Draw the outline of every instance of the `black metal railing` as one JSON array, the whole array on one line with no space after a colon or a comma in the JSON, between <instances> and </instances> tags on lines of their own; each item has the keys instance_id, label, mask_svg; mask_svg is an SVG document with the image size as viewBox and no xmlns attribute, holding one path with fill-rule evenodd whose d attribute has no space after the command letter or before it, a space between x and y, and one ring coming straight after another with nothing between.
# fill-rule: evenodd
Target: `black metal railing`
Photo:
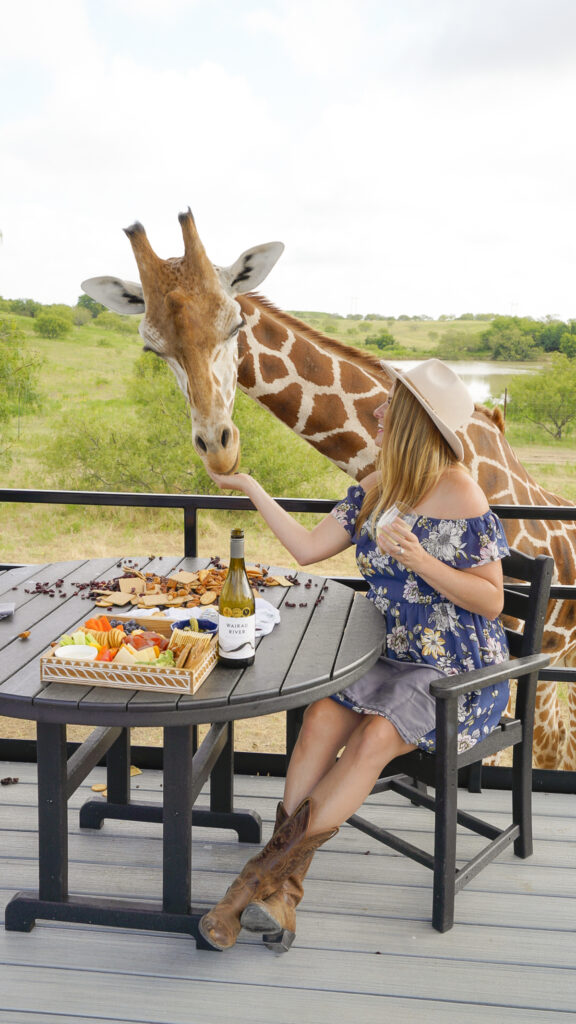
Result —
<instances>
[{"instance_id":1,"label":"black metal railing","mask_svg":"<svg viewBox=\"0 0 576 1024\"><path fill-rule=\"evenodd\" d=\"M19 503L171 509L181 509L183 514L183 553L185 557L196 557L198 553L198 512L223 511L255 511L253 504L246 497L223 495L165 494L149 493L16 489L0 489L0 503ZM503 520L576 521L576 506L539 506L491 505L492 509ZM337 499L309 499L278 497L277 502L290 513L328 513ZM576 772L544 771L536 774L536 786L544 789L549 787L538 780L540 775L549 779L550 788L576 792ZM540 672L540 679L576 685L576 668L551 668ZM266 763L266 758L275 759L276 755L256 754L244 759L250 771L271 772L271 762ZM576 601L576 579L573 585L554 585L551 590L551 598ZM356 577L332 577L358 589L365 587L364 580ZM12 568L16 563L0 563L0 570ZM561 781L553 782L552 776L562 776ZM284 760L280 754L278 764ZM496 774L500 769L492 769Z\"/></svg>"}]
</instances>

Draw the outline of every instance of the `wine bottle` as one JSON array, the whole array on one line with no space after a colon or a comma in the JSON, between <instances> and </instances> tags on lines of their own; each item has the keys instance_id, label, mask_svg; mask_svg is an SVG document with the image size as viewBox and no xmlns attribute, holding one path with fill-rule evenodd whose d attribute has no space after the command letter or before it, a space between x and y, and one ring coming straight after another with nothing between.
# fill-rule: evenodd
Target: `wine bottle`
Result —
<instances>
[{"instance_id":1,"label":"wine bottle","mask_svg":"<svg viewBox=\"0 0 576 1024\"><path fill-rule=\"evenodd\" d=\"M246 571L244 557L244 531L236 528L231 533L229 569L219 598L218 649L219 662L224 665L239 668L251 665L255 657L255 598Z\"/></svg>"}]
</instances>

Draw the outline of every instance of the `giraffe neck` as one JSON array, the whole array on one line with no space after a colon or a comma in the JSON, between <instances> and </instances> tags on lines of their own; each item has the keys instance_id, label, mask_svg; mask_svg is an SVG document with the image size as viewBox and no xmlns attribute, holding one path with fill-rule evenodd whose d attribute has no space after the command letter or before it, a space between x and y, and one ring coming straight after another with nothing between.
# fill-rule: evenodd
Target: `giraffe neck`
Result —
<instances>
[{"instance_id":1,"label":"giraffe neck","mask_svg":"<svg viewBox=\"0 0 576 1024\"><path fill-rule=\"evenodd\" d=\"M237 298L247 325L239 341L238 387L269 410L292 430L352 477L360 479L374 469L376 456L374 409L380 404L387 380L376 358L319 333L297 319L275 308L264 299L251 293Z\"/></svg>"},{"instance_id":2,"label":"giraffe neck","mask_svg":"<svg viewBox=\"0 0 576 1024\"><path fill-rule=\"evenodd\" d=\"M391 384L376 357L317 332L298 319L276 308L265 299L251 293L238 298L246 324L240 343L238 386L249 396L268 409L282 422L355 479L361 479L374 468L378 452L375 440L376 425L373 413ZM492 504L567 505L571 503L546 490L534 481L518 460L490 411L479 407L462 435L465 451L464 461Z\"/></svg>"}]
</instances>

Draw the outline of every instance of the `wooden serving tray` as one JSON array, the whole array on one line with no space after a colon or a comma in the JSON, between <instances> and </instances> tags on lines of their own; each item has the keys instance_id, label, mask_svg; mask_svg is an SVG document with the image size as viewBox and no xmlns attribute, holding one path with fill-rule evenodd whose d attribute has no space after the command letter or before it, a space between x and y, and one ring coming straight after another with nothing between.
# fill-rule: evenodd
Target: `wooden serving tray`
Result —
<instances>
[{"instance_id":1,"label":"wooden serving tray","mask_svg":"<svg viewBox=\"0 0 576 1024\"><path fill-rule=\"evenodd\" d=\"M191 668L174 668L167 666L154 666L143 663L137 667L122 665L115 666L113 662L77 662L65 661L57 657L52 649L40 656L40 676L42 682L54 682L106 687L192 694L196 692L217 663L217 634L215 634L204 653ZM171 623L168 619L151 618L139 620L145 629L155 629L160 635L169 636Z\"/></svg>"}]
</instances>

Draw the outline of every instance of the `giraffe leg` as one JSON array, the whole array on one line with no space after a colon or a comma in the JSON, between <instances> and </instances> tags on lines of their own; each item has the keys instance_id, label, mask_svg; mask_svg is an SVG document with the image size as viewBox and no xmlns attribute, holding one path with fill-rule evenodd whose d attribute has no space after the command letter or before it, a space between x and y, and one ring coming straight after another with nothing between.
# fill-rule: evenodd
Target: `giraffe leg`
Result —
<instances>
[{"instance_id":1,"label":"giraffe leg","mask_svg":"<svg viewBox=\"0 0 576 1024\"><path fill-rule=\"evenodd\" d=\"M557 684L553 682L542 682L538 684L536 703L534 737L534 767L541 769L556 769L560 767L562 746L565 738L565 727L561 717L557 691Z\"/></svg>"},{"instance_id":2,"label":"giraffe leg","mask_svg":"<svg viewBox=\"0 0 576 1024\"><path fill-rule=\"evenodd\" d=\"M487 766L493 767L501 765L503 752L499 750L498 752L484 759L482 763ZM515 701L513 692L511 692L509 696L508 703L503 715L512 718L514 717L514 707Z\"/></svg>"},{"instance_id":3,"label":"giraffe leg","mask_svg":"<svg viewBox=\"0 0 576 1024\"><path fill-rule=\"evenodd\" d=\"M576 686L572 685L568 687L568 733L566 746L564 751L564 755L561 767L566 771L576 771Z\"/></svg>"}]
</instances>

